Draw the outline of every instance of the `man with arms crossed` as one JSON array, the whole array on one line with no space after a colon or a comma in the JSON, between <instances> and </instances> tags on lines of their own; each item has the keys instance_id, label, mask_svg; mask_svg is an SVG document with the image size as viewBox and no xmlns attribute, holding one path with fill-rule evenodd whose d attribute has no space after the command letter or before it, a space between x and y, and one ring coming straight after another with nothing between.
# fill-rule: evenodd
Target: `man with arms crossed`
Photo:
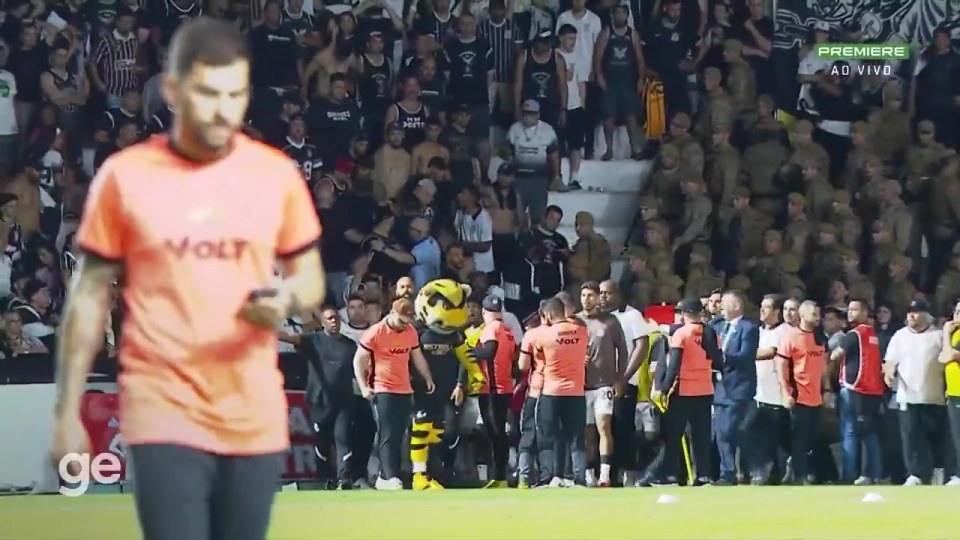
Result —
<instances>
[{"instance_id":1,"label":"man with arms crossed","mask_svg":"<svg viewBox=\"0 0 960 540\"><path fill-rule=\"evenodd\" d=\"M751 414L747 422L754 446L753 458L747 462L751 468L751 485L767 485L773 478L780 480L784 472L779 470L778 449L784 445L785 441L789 441L790 423L789 411L783 407L783 391L780 386L778 369L776 367L776 353L783 334L790 326L783 323L781 318L782 302L778 295L767 294L762 300L760 306L760 319L762 326L759 331L759 342L756 356L757 388L755 396L756 408Z\"/></svg>"},{"instance_id":2,"label":"man with arms crossed","mask_svg":"<svg viewBox=\"0 0 960 540\"><path fill-rule=\"evenodd\" d=\"M90 367L103 344L104 322L110 307L111 285L122 271L127 310L120 359L121 430L137 478L135 498L144 539L202 538L260 540L266 536L281 460L289 444L287 404L277 361L276 327L281 320L320 305L326 288L317 245L320 228L306 185L288 157L239 133L249 101L249 61L244 38L229 24L204 18L182 26L173 39L162 91L175 116L171 134L157 136L119 152L106 161L92 184L77 239L84 252L64 314L58 365L59 395L52 449L54 461L71 452L89 453L89 442L80 417L80 405ZM269 290L275 262L280 264L284 281Z\"/></svg>"},{"instance_id":3,"label":"man with arms crossed","mask_svg":"<svg viewBox=\"0 0 960 540\"><path fill-rule=\"evenodd\" d=\"M362 394L367 399L373 401L378 434L380 467L380 473L376 481L375 489L388 491L403 490L403 485L400 479L403 440L411 414L413 388L411 384L410 362L412 361L422 381L422 391L427 394L433 394L435 387L428 364L420 348L419 336L414 326L414 304L408 299L397 299L392 304L390 313L381 321L371 326L363 336L354 359L354 373ZM414 464L414 473L426 473L426 459ZM428 481L431 487L438 488L438 483Z\"/></svg>"},{"instance_id":4,"label":"man with arms crossed","mask_svg":"<svg viewBox=\"0 0 960 540\"><path fill-rule=\"evenodd\" d=\"M593 467L589 467L586 472L586 482L587 486L610 487L611 459L614 447L612 424L614 408L614 399L622 396L626 385L625 375L629 358L624 333L616 317L600 310L599 302L600 288L596 282L587 282L581 286L580 299L583 310L579 315L586 324L588 335L588 346L585 383L586 422L589 426L595 424L599 440L600 477L598 482L594 477ZM589 441L590 453L597 447L592 428L585 429L585 439Z\"/></svg>"},{"instance_id":5,"label":"man with arms crossed","mask_svg":"<svg viewBox=\"0 0 960 540\"><path fill-rule=\"evenodd\" d=\"M628 353L630 360L623 377L627 382L623 393L614 403L613 427L614 451L616 464L621 474L624 487L633 487L636 482L637 454L636 436L638 416L642 424L645 438L650 441L659 434L659 428L653 406L649 401L652 381L652 373L647 362L650 350L650 333L656 329L654 324L648 322L639 311L625 302L617 284L610 279L600 283L600 308L616 317L625 336Z\"/></svg>"},{"instance_id":6,"label":"man with arms crossed","mask_svg":"<svg viewBox=\"0 0 960 540\"><path fill-rule=\"evenodd\" d=\"M791 459L793 478L784 481L806 485L811 483L808 466L808 455L820 434L821 413L824 401L823 395L829 386L828 373L826 366L826 338L818 328L820 320L820 309L814 301L803 301L798 307L798 326L784 329L781 341L777 348L777 365L784 406L791 414Z\"/></svg>"},{"instance_id":7,"label":"man with arms crossed","mask_svg":"<svg viewBox=\"0 0 960 540\"><path fill-rule=\"evenodd\" d=\"M860 485L870 485L882 479L882 459L880 441L881 415L884 408L883 396L885 389L880 351L879 340L872 326L868 324L869 311L866 301L854 299L848 303L847 316L852 328L842 338L840 346L832 352L829 360L840 363L840 417L843 452L843 477L845 481ZM861 451L865 451L865 465L861 474Z\"/></svg>"},{"instance_id":8,"label":"man with arms crossed","mask_svg":"<svg viewBox=\"0 0 960 540\"><path fill-rule=\"evenodd\" d=\"M567 317L563 303L555 297L549 301L542 311L548 327L536 334L534 352L543 354L543 391L536 407L537 444L539 451L539 464L542 478L551 478L550 487L564 487L563 474L557 469L556 452L557 447L572 449L574 479L583 481L585 468L583 434L586 424L586 409L584 396L585 374L584 366L587 356L588 338L586 326L581 320Z\"/></svg>"}]
</instances>

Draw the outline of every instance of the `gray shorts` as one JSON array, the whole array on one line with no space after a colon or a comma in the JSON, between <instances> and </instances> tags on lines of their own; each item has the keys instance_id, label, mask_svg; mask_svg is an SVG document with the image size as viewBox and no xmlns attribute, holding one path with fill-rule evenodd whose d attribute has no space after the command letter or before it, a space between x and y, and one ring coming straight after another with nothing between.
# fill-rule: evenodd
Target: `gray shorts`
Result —
<instances>
[{"instance_id":1,"label":"gray shorts","mask_svg":"<svg viewBox=\"0 0 960 540\"><path fill-rule=\"evenodd\" d=\"M601 107L606 117L620 117L628 115L636 115L640 105L640 98L634 86L622 84L608 84L606 89L602 95Z\"/></svg>"}]
</instances>

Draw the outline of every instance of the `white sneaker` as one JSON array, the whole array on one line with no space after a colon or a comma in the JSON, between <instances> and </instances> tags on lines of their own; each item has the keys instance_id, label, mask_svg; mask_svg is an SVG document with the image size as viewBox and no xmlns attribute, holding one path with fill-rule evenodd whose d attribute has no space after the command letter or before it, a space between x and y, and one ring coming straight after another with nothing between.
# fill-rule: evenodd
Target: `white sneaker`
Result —
<instances>
[{"instance_id":1,"label":"white sneaker","mask_svg":"<svg viewBox=\"0 0 960 540\"><path fill-rule=\"evenodd\" d=\"M868 486L874 484L871 478L864 476L859 476L853 483L854 486Z\"/></svg>"},{"instance_id":2,"label":"white sneaker","mask_svg":"<svg viewBox=\"0 0 960 540\"><path fill-rule=\"evenodd\" d=\"M914 475L910 475L903 484L903 486L907 487L922 486L922 480L918 477Z\"/></svg>"},{"instance_id":3,"label":"white sneaker","mask_svg":"<svg viewBox=\"0 0 960 540\"><path fill-rule=\"evenodd\" d=\"M563 479L558 477L554 477L545 487L550 488L560 488L565 487L564 485L564 481Z\"/></svg>"},{"instance_id":4,"label":"white sneaker","mask_svg":"<svg viewBox=\"0 0 960 540\"><path fill-rule=\"evenodd\" d=\"M394 491L403 489L403 485L401 480L396 477L388 479L384 479L380 477L378 477L375 484L375 489L385 491Z\"/></svg>"},{"instance_id":5,"label":"white sneaker","mask_svg":"<svg viewBox=\"0 0 960 540\"><path fill-rule=\"evenodd\" d=\"M588 469L585 473L585 483L587 487L596 487L597 483L595 472L591 469Z\"/></svg>"},{"instance_id":6,"label":"white sneaker","mask_svg":"<svg viewBox=\"0 0 960 540\"><path fill-rule=\"evenodd\" d=\"M945 485L945 486L954 487L960 487L960 476L953 476Z\"/></svg>"},{"instance_id":7,"label":"white sneaker","mask_svg":"<svg viewBox=\"0 0 960 540\"><path fill-rule=\"evenodd\" d=\"M368 481L364 478L359 478L354 484L354 489L371 489L371 487Z\"/></svg>"},{"instance_id":8,"label":"white sneaker","mask_svg":"<svg viewBox=\"0 0 960 540\"><path fill-rule=\"evenodd\" d=\"M625 471L623 474L623 487L636 487L637 479L637 475L635 471Z\"/></svg>"},{"instance_id":9,"label":"white sneaker","mask_svg":"<svg viewBox=\"0 0 960 540\"><path fill-rule=\"evenodd\" d=\"M563 478L565 479L561 479L561 487L566 488L574 488L579 487L575 482L574 480Z\"/></svg>"}]
</instances>

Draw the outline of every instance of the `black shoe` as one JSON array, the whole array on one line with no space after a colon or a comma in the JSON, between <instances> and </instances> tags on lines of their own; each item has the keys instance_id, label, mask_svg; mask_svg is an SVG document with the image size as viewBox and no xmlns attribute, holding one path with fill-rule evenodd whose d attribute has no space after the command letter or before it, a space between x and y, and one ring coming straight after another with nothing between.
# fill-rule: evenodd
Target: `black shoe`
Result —
<instances>
[{"instance_id":1,"label":"black shoe","mask_svg":"<svg viewBox=\"0 0 960 540\"><path fill-rule=\"evenodd\" d=\"M694 485L695 487L710 486L714 484L709 477L700 477L695 480ZM724 485L730 485L729 483Z\"/></svg>"},{"instance_id":2,"label":"black shoe","mask_svg":"<svg viewBox=\"0 0 960 540\"><path fill-rule=\"evenodd\" d=\"M678 486L679 484L677 477L673 476L669 476L664 478L654 480L653 485L663 487Z\"/></svg>"},{"instance_id":3,"label":"black shoe","mask_svg":"<svg viewBox=\"0 0 960 540\"><path fill-rule=\"evenodd\" d=\"M725 486L731 486L735 485L734 483L727 479L721 478L711 484L711 485L724 487Z\"/></svg>"}]
</instances>

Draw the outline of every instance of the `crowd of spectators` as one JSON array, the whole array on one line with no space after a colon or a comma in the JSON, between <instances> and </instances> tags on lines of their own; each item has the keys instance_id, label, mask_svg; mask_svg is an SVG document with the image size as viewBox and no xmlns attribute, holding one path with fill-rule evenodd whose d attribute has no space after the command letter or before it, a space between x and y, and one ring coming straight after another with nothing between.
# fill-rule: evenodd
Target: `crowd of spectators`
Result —
<instances>
[{"instance_id":1,"label":"crowd of spectators","mask_svg":"<svg viewBox=\"0 0 960 540\"><path fill-rule=\"evenodd\" d=\"M621 249L628 261L619 285L626 303L640 309L726 289L743 290L756 307L768 293L815 300L840 319L851 297L867 301L882 337L901 327L913 302L925 298L933 315L949 319L960 289L960 158L955 154L960 104L960 58L952 49L949 30L939 29L917 63L870 70L877 62L835 64L817 57L812 47L823 41L861 42L863 33L856 23L839 29L818 21L798 54L796 77L783 78L771 59L775 27L765 0L658 1L620 4L615 0L413 0L365 0L357 4L227 0L7 0L0 11L0 244L0 292L4 324L0 353L7 357L53 350L58 313L77 260L72 243L90 177L110 154L170 127L172 114L163 101L160 75L171 34L184 20L205 16L227 19L249 33L252 64L248 134L287 153L309 181L324 228L322 252L331 303L342 309L346 324L364 326L380 318L386 301L398 291L412 294L432 278L447 277L470 284L478 297L492 292L521 320L534 313L540 300L611 276L611 263ZM617 125L626 125L633 158L655 160L626 246L612 246L594 230L594 217L585 211L571 217L547 203L547 192L592 187L579 172L581 160L610 160ZM647 79L661 81L668 124L662 140L644 139L644 90ZM279 329L284 350L295 352L299 334L321 328L319 314L304 313ZM103 343L111 356L119 339L122 305L118 302ZM573 217L578 239L573 246L557 229ZM562 157L570 158L570 175L560 177ZM797 100L775 99L786 85Z\"/></svg>"}]
</instances>

